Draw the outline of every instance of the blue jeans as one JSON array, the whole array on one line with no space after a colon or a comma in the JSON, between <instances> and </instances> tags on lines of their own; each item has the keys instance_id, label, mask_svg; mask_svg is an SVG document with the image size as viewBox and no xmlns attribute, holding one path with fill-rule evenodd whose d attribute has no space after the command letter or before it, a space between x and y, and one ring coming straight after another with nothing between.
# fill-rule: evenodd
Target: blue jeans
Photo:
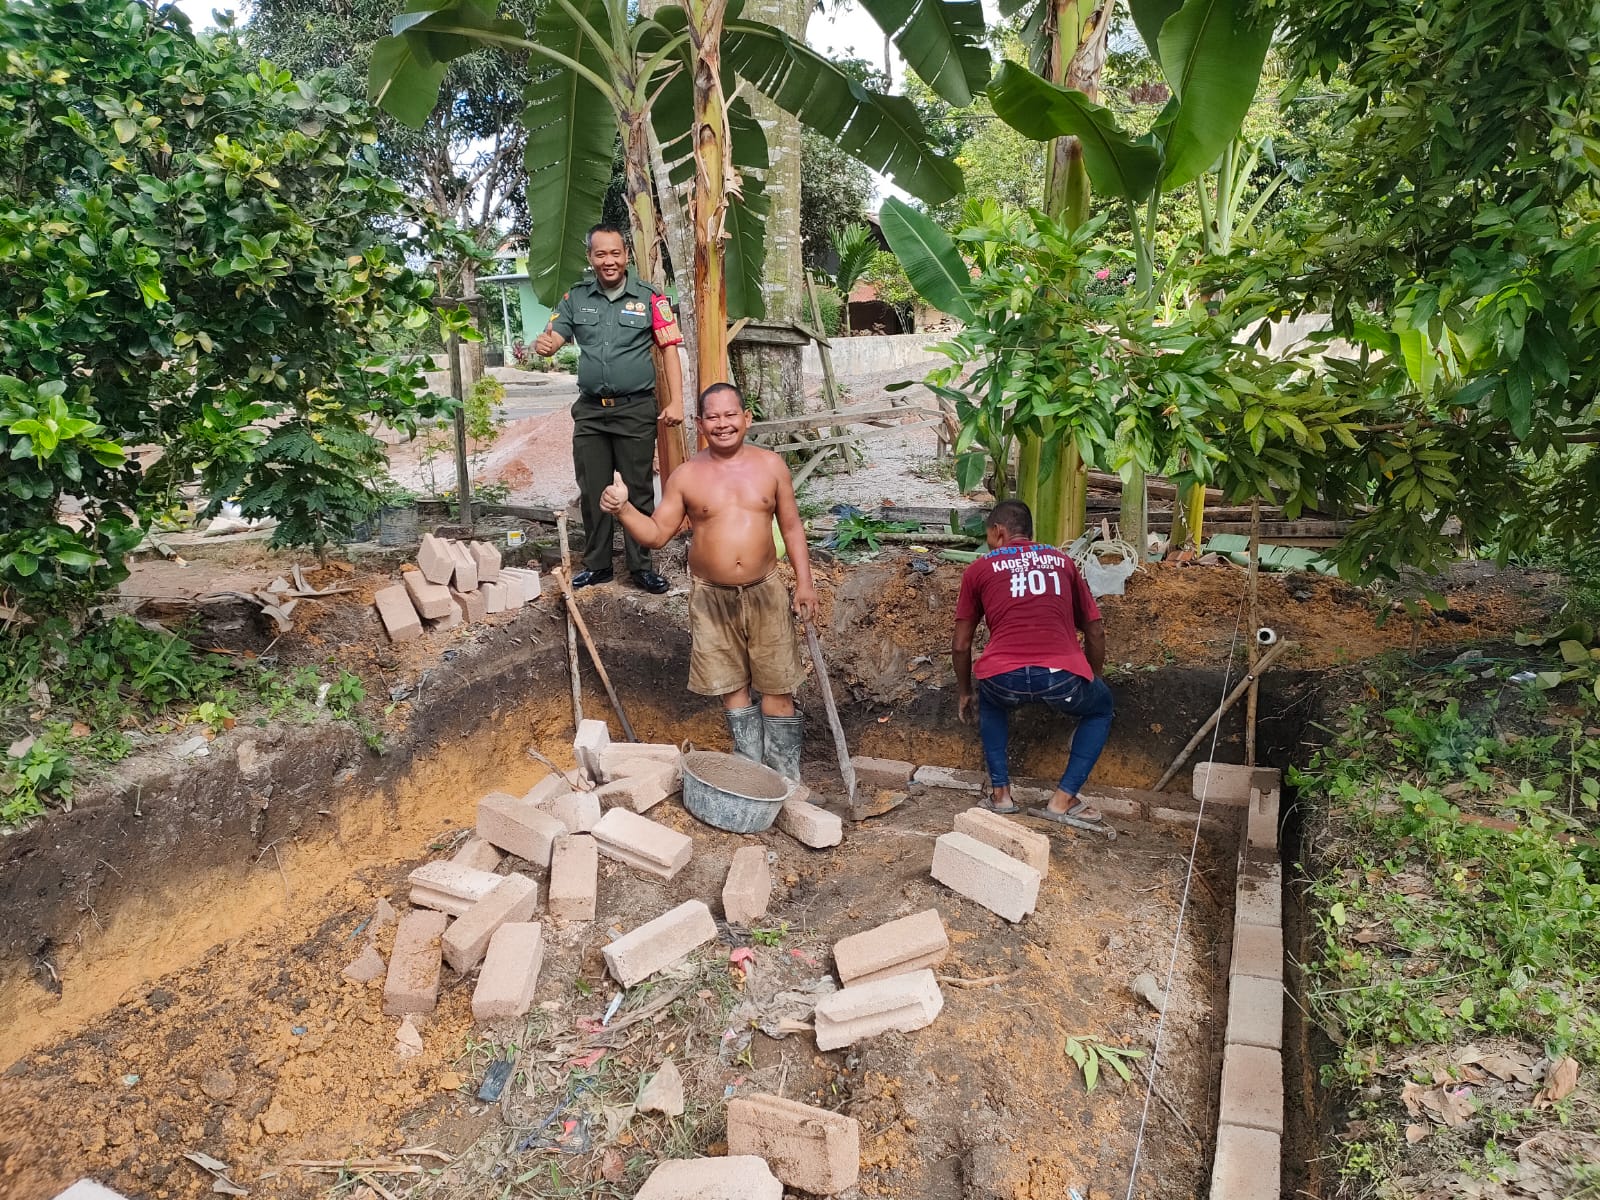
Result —
<instances>
[{"instance_id":1,"label":"blue jeans","mask_svg":"<svg viewBox=\"0 0 1600 1200\"><path fill-rule=\"evenodd\" d=\"M1027 703L1042 703L1056 712L1078 718L1068 763L1058 786L1064 792L1076 796L1086 782L1109 738L1114 712L1112 692L1102 677L1089 680L1068 671L1052 671L1046 667L1029 666L977 681L980 732L991 785L996 788L1009 785L1007 757L1010 712Z\"/></svg>"}]
</instances>

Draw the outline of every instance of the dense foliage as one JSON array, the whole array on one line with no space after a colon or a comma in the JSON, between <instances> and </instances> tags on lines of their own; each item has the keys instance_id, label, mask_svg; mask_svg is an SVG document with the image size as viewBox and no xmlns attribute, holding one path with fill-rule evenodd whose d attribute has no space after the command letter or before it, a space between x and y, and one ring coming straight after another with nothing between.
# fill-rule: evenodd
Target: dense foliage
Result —
<instances>
[{"instance_id":1,"label":"dense foliage","mask_svg":"<svg viewBox=\"0 0 1600 1200\"><path fill-rule=\"evenodd\" d=\"M233 32L195 36L180 13L124 0L17 4L0 0L0 456L0 589L37 604L97 590L119 577L121 557L150 517L179 501L179 488L197 475L213 507L234 496L246 514L277 517L279 542L314 545L362 520L373 507L365 482L384 462L375 423L406 429L438 409L417 368L374 355L373 342L430 320L431 283L406 262L443 241L379 167L374 135L357 103L301 82L245 53ZM404 222L420 222L428 243L402 233Z\"/></svg>"},{"instance_id":2,"label":"dense foliage","mask_svg":"<svg viewBox=\"0 0 1600 1200\"><path fill-rule=\"evenodd\" d=\"M473 233L487 250L509 230L527 233L526 178L523 166L524 132L518 121L530 75L526 54L473 55L452 64L441 86L452 102L435 109L421 128L411 128L382 113L376 115L381 164L416 202ZM330 71L333 90L352 97L363 94L373 43L389 34L395 6L392 0L361 0L333 6L316 0L254 0L244 37L247 48L306 80ZM531 21L539 6L526 0L512 0L507 10L522 21Z\"/></svg>"},{"instance_id":3,"label":"dense foliage","mask_svg":"<svg viewBox=\"0 0 1600 1200\"><path fill-rule=\"evenodd\" d=\"M1074 446L1087 465L1126 472L1132 465L1167 472L1181 484L1215 484L1236 495L1278 495L1292 513L1342 485L1321 467L1340 445L1352 445L1359 406L1340 405L1302 358L1269 356L1233 340L1233 327L1200 305L1171 311L1156 308L1134 293L1097 291L1088 282L1124 266L1126 259L1105 246L1103 216L1070 231L1037 210L1025 215L992 202L969 202L960 232L941 244L938 226L897 201L885 205L884 226L895 245L921 244L924 255L901 254L921 295L966 322L959 334L937 347L952 363L931 373L926 384L954 406L962 422L957 472L963 488L977 485L985 469L1012 462L1012 446L1032 438L1037 454L1022 447L1016 481L997 471L990 484L998 496L1052 475L1064 450Z\"/></svg>"},{"instance_id":4,"label":"dense foliage","mask_svg":"<svg viewBox=\"0 0 1600 1200\"><path fill-rule=\"evenodd\" d=\"M1519 551L1547 532L1573 544L1593 540L1600 514L1600 316L1600 6L1590 0L1477 3L1435 0L1399 7L1380 0L1342 0L1322 5L1278 5L1287 33L1284 50L1302 80L1326 79L1342 69L1350 88L1333 115L1323 217L1283 223L1259 248L1216 279L1233 285L1242 310L1260 313L1331 312L1334 332L1354 343L1365 364L1332 379L1353 400L1376 399L1383 409L1355 455L1331 468L1357 485L1372 506L1341 553L1346 568L1364 576L1440 562L1462 542Z\"/></svg>"}]
</instances>

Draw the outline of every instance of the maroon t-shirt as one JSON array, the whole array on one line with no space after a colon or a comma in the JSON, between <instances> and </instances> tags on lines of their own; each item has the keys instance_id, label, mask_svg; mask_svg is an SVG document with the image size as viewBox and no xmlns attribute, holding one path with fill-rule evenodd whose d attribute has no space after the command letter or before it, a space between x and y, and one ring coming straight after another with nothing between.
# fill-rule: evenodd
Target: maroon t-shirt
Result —
<instances>
[{"instance_id":1,"label":"maroon t-shirt","mask_svg":"<svg viewBox=\"0 0 1600 1200\"><path fill-rule=\"evenodd\" d=\"M973 668L976 678L988 678L1027 666L1063 669L1088 679L1094 678L1077 634L1102 617L1091 593L1073 561L1060 549L1020 537L981 556L966 568L962 578L956 612L956 620L986 620L991 639Z\"/></svg>"}]
</instances>

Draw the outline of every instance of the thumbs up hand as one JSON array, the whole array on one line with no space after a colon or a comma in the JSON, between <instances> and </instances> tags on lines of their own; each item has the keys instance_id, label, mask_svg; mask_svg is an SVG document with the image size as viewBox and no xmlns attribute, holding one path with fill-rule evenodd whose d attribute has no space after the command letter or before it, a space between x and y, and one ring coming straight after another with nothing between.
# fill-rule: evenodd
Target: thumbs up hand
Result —
<instances>
[{"instance_id":1,"label":"thumbs up hand","mask_svg":"<svg viewBox=\"0 0 1600 1200\"><path fill-rule=\"evenodd\" d=\"M612 483L604 489L601 495L601 506L603 511L610 514L618 514L628 501L629 491L619 472L614 471Z\"/></svg>"}]
</instances>

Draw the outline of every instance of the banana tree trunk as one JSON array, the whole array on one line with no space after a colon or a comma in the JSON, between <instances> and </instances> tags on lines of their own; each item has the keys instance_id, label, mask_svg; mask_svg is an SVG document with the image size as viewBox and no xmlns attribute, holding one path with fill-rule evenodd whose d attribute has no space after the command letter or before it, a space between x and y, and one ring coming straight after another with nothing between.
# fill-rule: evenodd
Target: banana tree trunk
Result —
<instances>
[{"instance_id":1,"label":"banana tree trunk","mask_svg":"<svg viewBox=\"0 0 1600 1200\"><path fill-rule=\"evenodd\" d=\"M1198 484L1191 484L1180 493L1174 504L1172 529L1169 541L1170 550L1179 550L1192 545L1197 552L1203 539L1203 526L1205 502L1205 488Z\"/></svg>"},{"instance_id":2,"label":"banana tree trunk","mask_svg":"<svg viewBox=\"0 0 1600 1200\"><path fill-rule=\"evenodd\" d=\"M767 321L810 323L803 262L800 220L801 165L803 146L800 120L759 92L743 96L767 140L768 162L763 177L768 209L763 222L763 269L760 289ZM806 409L801 346L750 341L732 346L730 366L742 389L767 419L802 414ZM817 0L746 0L740 18L765 23L804 43L808 21Z\"/></svg>"},{"instance_id":3,"label":"banana tree trunk","mask_svg":"<svg viewBox=\"0 0 1600 1200\"><path fill-rule=\"evenodd\" d=\"M1035 535L1039 541L1064 547L1082 534L1085 523L1087 478L1077 447L1065 429L1048 424L1042 436L1018 437L1017 496L1029 505L1033 516ZM1047 477L1041 474L1042 451L1051 440L1062 440L1054 472Z\"/></svg>"},{"instance_id":4,"label":"banana tree trunk","mask_svg":"<svg viewBox=\"0 0 1600 1200\"><path fill-rule=\"evenodd\" d=\"M1066 545L1082 534L1086 523L1087 479L1077 445L1064 430L1051 430L1043 436L1062 438L1055 471L1047 478L1038 477L1042 443L1031 435L1019 436L1018 494L1033 511L1036 536L1050 544ZM1096 100L1106 57L1107 36L1115 0L1049 0L1052 6L1047 33L1050 43L1046 75L1052 82L1075 88ZM1079 139L1066 137L1053 140L1047 148L1044 206L1050 216L1074 230L1089 218L1090 184Z\"/></svg>"},{"instance_id":5,"label":"banana tree trunk","mask_svg":"<svg viewBox=\"0 0 1600 1200\"><path fill-rule=\"evenodd\" d=\"M720 69L720 45L727 0L692 0L687 6L693 70L695 180L690 214L694 240L694 300L698 322L697 383L700 388L729 379L723 237L731 168L729 159L730 135Z\"/></svg>"},{"instance_id":6,"label":"banana tree trunk","mask_svg":"<svg viewBox=\"0 0 1600 1200\"><path fill-rule=\"evenodd\" d=\"M674 277L680 281L678 312L687 358L683 368L683 387L686 405L685 437L693 416L693 398L698 395L697 373L698 320L692 287L682 287L687 267L693 263L693 237L688 217L679 192L672 186L659 144L651 132L649 151L665 246L671 257Z\"/></svg>"},{"instance_id":7,"label":"banana tree trunk","mask_svg":"<svg viewBox=\"0 0 1600 1200\"><path fill-rule=\"evenodd\" d=\"M665 291L667 284L653 186L649 124L646 112L641 108L627 114L622 124L625 198L629 210L638 274L659 291ZM658 424L658 453L660 477L664 484L672 472L686 460L687 452L684 428ZM652 357L655 369L658 412L665 409L669 401L664 359L666 353L679 353L675 347L665 350L652 344Z\"/></svg>"}]
</instances>

